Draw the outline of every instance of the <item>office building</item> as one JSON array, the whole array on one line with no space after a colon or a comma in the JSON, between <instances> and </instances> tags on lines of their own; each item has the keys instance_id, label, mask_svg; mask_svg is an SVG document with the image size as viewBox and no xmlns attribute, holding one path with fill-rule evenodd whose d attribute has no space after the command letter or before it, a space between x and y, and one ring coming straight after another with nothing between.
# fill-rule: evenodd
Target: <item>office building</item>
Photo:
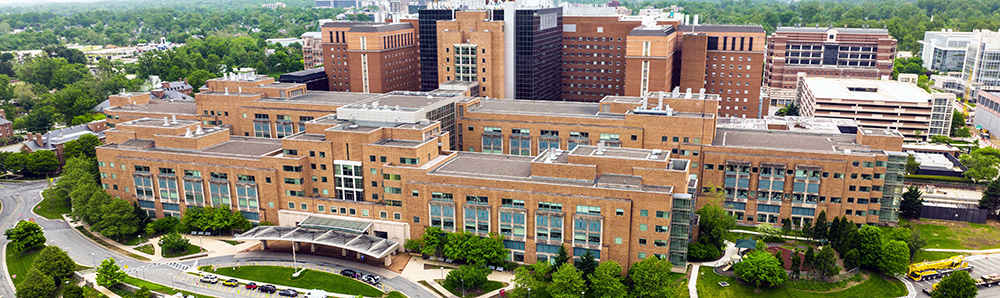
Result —
<instances>
[{"instance_id":1,"label":"office building","mask_svg":"<svg viewBox=\"0 0 1000 298\"><path fill-rule=\"evenodd\" d=\"M797 73L805 73L811 77L841 78L848 79L877 79L891 74L893 62L896 52L897 40L891 37L887 29L855 28L838 28L778 27L767 39L767 59L764 72L764 85L773 89L796 89Z\"/></svg>"},{"instance_id":2,"label":"office building","mask_svg":"<svg viewBox=\"0 0 1000 298\"><path fill-rule=\"evenodd\" d=\"M454 19L455 10L448 8L431 8L427 9L420 9L418 15L419 48L421 91L431 91L439 88L440 80L438 74L438 69L437 22L441 20L450 20Z\"/></svg>"},{"instance_id":3,"label":"office building","mask_svg":"<svg viewBox=\"0 0 1000 298\"><path fill-rule=\"evenodd\" d=\"M368 93L380 93L398 90L416 90L420 89L419 64L416 30L411 23L337 22L323 23L321 30L323 43L322 48L324 67L327 74L330 91L346 91Z\"/></svg>"},{"instance_id":4,"label":"office building","mask_svg":"<svg viewBox=\"0 0 1000 298\"><path fill-rule=\"evenodd\" d=\"M641 96L653 92L670 91L674 68L673 64L674 60L677 31L673 26L654 25L637 27L630 32L626 38L625 69L626 74L625 79L625 96Z\"/></svg>"},{"instance_id":5,"label":"office building","mask_svg":"<svg viewBox=\"0 0 1000 298\"><path fill-rule=\"evenodd\" d=\"M801 116L839 118L856 120L861 127L872 129L887 129L898 130L910 140L922 140L932 135L949 136L953 111L954 93L929 93L916 85L916 74L899 74L899 81L851 79L813 78L800 73L797 90L796 103L799 107Z\"/></svg>"},{"instance_id":6,"label":"office building","mask_svg":"<svg viewBox=\"0 0 1000 298\"><path fill-rule=\"evenodd\" d=\"M305 70L317 67L323 67L323 47L322 32L305 32L300 37L303 42L302 46L303 52L303 62Z\"/></svg>"},{"instance_id":7,"label":"office building","mask_svg":"<svg viewBox=\"0 0 1000 298\"><path fill-rule=\"evenodd\" d=\"M483 10L474 10L470 11L454 11L454 20L441 20L437 22L437 70L439 82L477 82L480 96L498 98L505 98L505 57L504 22L492 20L491 15L493 11Z\"/></svg>"},{"instance_id":8,"label":"office building","mask_svg":"<svg viewBox=\"0 0 1000 298\"><path fill-rule=\"evenodd\" d=\"M969 32L955 32L950 29L943 29L940 31L931 31L925 32L924 39L918 42L922 45L920 55L923 61L923 67L929 70L945 73L950 72L958 72L962 71L968 46L973 37L973 33Z\"/></svg>"},{"instance_id":9,"label":"office building","mask_svg":"<svg viewBox=\"0 0 1000 298\"><path fill-rule=\"evenodd\" d=\"M985 90L978 92L978 97L976 98L977 104L974 111L975 117L972 118L974 125L983 129L992 134L995 134L1000 131L1000 91Z\"/></svg>"},{"instance_id":10,"label":"office building","mask_svg":"<svg viewBox=\"0 0 1000 298\"><path fill-rule=\"evenodd\" d=\"M620 16L587 16L571 15L563 17L563 26L561 88L561 98L566 101L597 102L609 95L625 95L626 72L626 44L628 35L637 27L641 26L642 20L626 20Z\"/></svg>"},{"instance_id":11,"label":"office building","mask_svg":"<svg viewBox=\"0 0 1000 298\"><path fill-rule=\"evenodd\" d=\"M108 129L107 120L96 120L96 121L54 130L44 133L28 133L25 138L27 140L21 143L20 151L30 153L37 151L53 151L61 164L65 163L66 158L64 154L65 150L65 144L78 139L84 135L93 135L102 141L105 139L105 131ZM3 133L4 127L0 123L0 134Z\"/></svg>"},{"instance_id":12,"label":"office building","mask_svg":"<svg viewBox=\"0 0 1000 298\"><path fill-rule=\"evenodd\" d=\"M707 93L720 95L720 103L718 113L719 117L760 118L768 111L761 98L761 76L764 70L761 66L765 52L765 32L761 26L715 25L679 25L678 34L674 65L674 86L678 86L683 90L691 89L696 90L705 89Z\"/></svg>"},{"instance_id":13,"label":"office building","mask_svg":"<svg viewBox=\"0 0 1000 298\"><path fill-rule=\"evenodd\" d=\"M1000 33L984 29L985 30L974 30L972 39L969 43L965 58L965 63L963 67L963 78L967 83L966 87L971 91L967 93L967 98L977 98L976 93L980 90L995 90L1000 89Z\"/></svg>"}]
</instances>

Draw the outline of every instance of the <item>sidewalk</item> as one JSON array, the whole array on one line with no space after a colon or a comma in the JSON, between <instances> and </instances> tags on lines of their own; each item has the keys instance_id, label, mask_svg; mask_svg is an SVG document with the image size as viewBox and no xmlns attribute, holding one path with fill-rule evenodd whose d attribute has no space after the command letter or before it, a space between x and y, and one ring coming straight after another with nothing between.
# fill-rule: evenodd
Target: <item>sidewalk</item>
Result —
<instances>
[{"instance_id":1,"label":"sidewalk","mask_svg":"<svg viewBox=\"0 0 1000 298\"><path fill-rule=\"evenodd\" d=\"M87 283L93 284L94 289L105 295L111 298L122 298L118 295L106 288L97 284L96 281L96 272L90 273L83 275L83 277Z\"/></svg>"},{"instance_id":2,"label":"sidewalk","mask_svg":"<svg viewBox=\"0 0 1000 298\"><path fill-rule=\"evenodd\" d=\"M156 262L162 258L158 256L153 256L136 250L130 246L122 244L116 241L99 234L91 231L90 233L104 242L130 253L150 259L148 262ZM67 214L63 214L64 220L69 224L71 228L85 238L90 239L75 228L82 226L90 232L90 226L84 223L75 221L68 217ZM132 257L127 255L126 255L126 257ZM149 241L153 241L151 238Z\"/></svg>"}]
</instances>

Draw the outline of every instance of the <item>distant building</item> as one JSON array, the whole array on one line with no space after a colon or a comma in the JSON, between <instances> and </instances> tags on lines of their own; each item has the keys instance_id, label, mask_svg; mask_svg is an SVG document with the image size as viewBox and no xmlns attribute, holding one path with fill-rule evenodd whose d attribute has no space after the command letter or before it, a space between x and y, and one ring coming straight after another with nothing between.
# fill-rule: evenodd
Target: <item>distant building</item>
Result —
<instances>
[{"instance_id":1,"label":"distant building","mask_svg":"<svg viewBox=\"0 0 1000 298\"><path fill-rule=\"evenodd\" d=\"M341 8L356 7L360 7L357 0L315 0L315 8Z\"/></svg>"},{"instance_id":2,"label":"distant building","mask_svg":"<svg viewBox=\"0 0 1000 298\"><path fill-rule=\"evenodd\" d=\"M963 78L967 83L966 87L970 90L967 95L968 98L976 98L975 94L980 90L995 90L1000 89L1000 58L1000 32L996 32L983 29L985 30L974 30L972 39L969 44L965 57L965 62L963 66Z\"/></svg>"},{"instance_id":3,"label":"distant building","mask_svg":"<svg viewBox=\"0 0 1000 298\"><path fill-rule=\"evenodd\" d=\"M802 116L853 119L865 128L884 128L897 130L909 140L920 140L932 135L949 136L955 95L950 93L929 93L916 85L916 74L901 74L898 81L850 79L812 78L800 73L798 83L796 101Z\"/></svg>"},{"instance_id":4,"label":"distant building","mask_svg":"<svg viewBox=\"0 0 1000 298\"><path fill-rule=\"evenodd\" d=\"M323 63L329 82L329 91L346 91L368 93L379 93L399 90L414 91L420 88L420 64L418 52L416 27L409 23L351 22L346 20L323 23L321 30Z\"/></svg>"},{"instance_id":5,"label":"distant building","mask_svg":"<svg viewBox=\"0 0 1000 298\"><path fill-rule=\"evenodd\" d=\"M323 57L322 36L322 32L305 32L300 37L303 42L302 46L303 54L303 61L306 69L323 66Z\"/></svg>"},{"instance_id":6,"label":"distant building","mask_svg":"<svg viewBox=\"0 0 1000 298\"><path fill-rule=\"evenodd\" d=\"M46 150L55 152L60 162L65 163L64 152L64 144L77 139L84 135L90 134L97 136L103 143L104 137L104 131L108 129L107 120L102 119L92 122L50 131L44 134L36 133L28 133L26 137L26 141L22 143L21 151L29 153L41 150Z\"/></svg>"},{"instance_id":7,"label":"distant building","mask_svg":"<svg viewBox=\"0 0 1000 298\"><path fill-rule=\"evenodd\" d=\"M280 7L283 8L287 5L281 2L277 2L275 3L270 3L262 4L261 6L265 8L275 9Z\"/></svg>"},{"instance_id":8,"label":"distant building","mask_svg":"<svg viewBox=\"0 0 1000 298\"><path fill-rule=\"evenodd\" d=\"M6 119L7 118L4 110L0 109L0 138L9 138L13 136L12 122Z\"/></svg>"},{"instance_id":9,"label":"distant building","mask_svg":"<svg viewBox=\"0 0 1000 298\"><path fill-rule=\"evenodd\" d=\"M797 73L805 73L811 77L819 77L853 79L877 79L883 76L891 75L893 63L896 54L897 40L890 36L888 30L867 28L778 27L767 39L767 59L764 72L764 85L770 88L792 89L797 85Z\"/></svg>"},{"instance_id":10,"label":"distant building","mask_svg":"<svg viewBox=\"0 0 1000 298\"><path fill-rule=\"evenodd\" d=\"M969 32L954 32L950 29L943 29L940 31L931 31L925 32L924 39L918 42L923 46L920 52L923 63L923 67L931 71L944 72L955 72L962 71L965 60L967 48L973 37L973 33Z\"/></svg>"},{"instance_id":11,"label":"distant building","mask_svg":"<svg viewBox=\"0 0 1000 298\"><path fill-rule=\"evenodd\" d=\"M160 87L152 90L150 92L152 98L167 100L194 100L191 96L193 92L193 87L187 83L187 79L183 79L180 81L164 82L160 82Z\"/></svg>"}]
</instances>

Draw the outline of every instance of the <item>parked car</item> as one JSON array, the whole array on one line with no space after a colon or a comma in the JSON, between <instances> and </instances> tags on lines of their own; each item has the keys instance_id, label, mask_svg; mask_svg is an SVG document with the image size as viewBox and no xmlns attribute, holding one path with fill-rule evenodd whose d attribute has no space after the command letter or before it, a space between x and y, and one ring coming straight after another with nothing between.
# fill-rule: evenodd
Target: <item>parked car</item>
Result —
<instances>
[{"instance_id":1,"label":"parked car","mask_svg":"<svg viewBox=\"0 0 1000 298\"><path fill-rule=\"evenodd\" d=\"M258 288L258 285L254 282L250 282L244 286L246 287L244 288L248 289L253 290Z\"/></svg>"},{"instance_id":2,"label":"parked car","mask_svg":"<svg viewBox=\"0 0 1000 298\"><path fill-rule=\"evenodd\" d=\"M269 285L264 285L259 287L258 290L264 293L275 293L276 289L277 288L273 285L267 284Z\"/></svg>"},{"instance_id":3,"label":"parked car","mask_svg":"<svg viewBox=\"0 0 1000 298\"><path fill-rule=\"evenodd\" d=\"M377 285L380 281L380 276L371 274L367 274L369 275L365 275L360 279L363 281L372 285Z\"/></svg>"},{"instance_id":4,"label":"parked car","mask_svg":"<svg viewBox=\"0 0 1000 298\"><path fill-rule=\"evenodd\" d=\"M214 275L205 275L200 278L200 281L203 282L207 283L216 284L218 281L218 277Z\"/></svg>"},{"instance_id":5,"label":"parked car","mask_svg":"<svg viewBox=\"0 0 1000 298\"><path fill-rule=\"evenodd\" d=\"M278 291L278 295L282 296L295 297L299 294L298 293L296 290L292 289L286 289L279 292Z\"/></svg>"},{"instance_id":6,"label":"parked car","mask_svg":"<svg viewBox=\"0 0 1000 298\"><path fill-rule=\"evenodd\" d=\"M224 287L225 286L235 287L239 285L239 284L238 280L234 279L230 279L223 282Z\"/></svg>"},{"instance_id":7,"label":"parked car","mask_svg":"<svg viewBox=\"0 0 1000 298\"><path fill-rule=\"evenodd\" d=\"M341 271L341 273L342 275L347 277L356 278L360 275L359 274L357 271L350 269L345 269Z\"/></svg>"}]
</instances>

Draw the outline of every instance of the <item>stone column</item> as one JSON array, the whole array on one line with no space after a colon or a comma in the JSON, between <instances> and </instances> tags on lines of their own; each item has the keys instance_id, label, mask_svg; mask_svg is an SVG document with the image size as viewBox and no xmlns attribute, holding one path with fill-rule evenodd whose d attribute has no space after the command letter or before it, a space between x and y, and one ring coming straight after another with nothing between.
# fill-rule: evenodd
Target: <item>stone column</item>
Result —
<instances>
[{"instance_id":1,"label":"stone column","mask_svg":"<svg viewBox=\"0 0 1000 298\"><path fill-rule=\"evenodd\" d=\"M347 250L346 248L342 248L342 257L346 257L347 255Z\"/></svg>"},{"instance_id":2,"label":"stone column","mask_svg":"<svg viewBox=\"0 0 1000 298\"><path fill-rule=\"evenodd\" d=\"M314 253L316 251L316 247L315 243L311 243L311 246L310 251Z\"/></svg>"},{"instance_id":3,"label":"stone column","mask_svg":"<svg viewBox=\"0 0 1000 298\"><path fill-rule=\"evenodd\" d=\"M362 253L358 252L356 254L356 258L358 259L362 259Z\"/></svg>"},{"instance_id":4,"label":"stone column","mask_svg":"<svg viewBox=\"0 0 1000 298\"><path fill-rule=\"evenodd\" d=\"M300 242L296 241L293 241L292 249L295 251L298 251L300 248Z\"/></svg>"},{"instance_id":5,"label":"stone column","mask_svg":"<svg viewBox=\"0 0 1000 298\"><path fill-rule=\"evenodd\" d=\"M260 240L261 244L261 246L262 250L266 250L268 249L268 245L267 240Z\"/></svg>"},{"instance_id":6,"label":"stone column","mask_svg":"<svg viewBox=\"0 0 1000 298\"><path fill-rule=\"evenodd\" d=\"M388 255L385 257L384 264L386 266L390 266L392 263L392 255Z\"/></svg>"}]
</instances>

